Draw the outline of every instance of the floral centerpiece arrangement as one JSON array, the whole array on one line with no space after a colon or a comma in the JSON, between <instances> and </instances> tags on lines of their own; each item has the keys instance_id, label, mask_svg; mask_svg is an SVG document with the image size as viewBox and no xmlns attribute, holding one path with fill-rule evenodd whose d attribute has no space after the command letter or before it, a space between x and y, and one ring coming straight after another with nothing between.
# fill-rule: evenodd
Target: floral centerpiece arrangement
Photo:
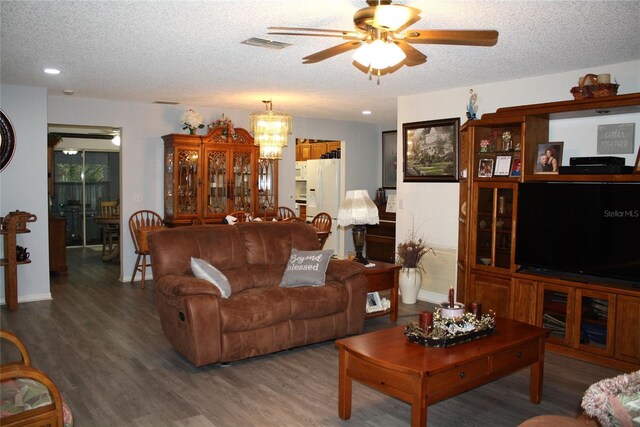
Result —
<instances>
[{"instance_id":1,"label":"floral centerpiece arrangement","mask_svg":"<svg viewBox=\"0 0 640 427\"><path fill-rule=\"evenodd\" d=\"M219 127L223 127L222 135L226 136L230 136L235 139L237 136L235 129L234 124L231 119L227 117L223 114L221 118L214 121L208 125L209 129L213 129Z\"/></svg>"},{"instance_id":2,"label":"floral centerpiece arrangement","mask_svg":"<svg viewBox=\"0 0 640 427\"><path fill-rule=\"evenodd\" d=\"M200 128L204 128L203 119L202 115L191 109L187 109L180 117L180 122L183 126L183 130L188 129L190 134L194 136L196 129Z\"/></svg>"},{"instance_id":3,"label":"floral centerpiece arrangement","mask_svg":"<svg viewBox=\"0 0 640 427\"><path fill-rule=\"evenodd\" d=\"M410 341L434 347L445 347L474 339L483 337L493 333L495 326L495 312L490 311L477 317L473 312L465 312L461 317L451 318L443 318L440 312L440 307L433 313L433 326L427 330L421 328L418 322L412 322L408 324L405 330L405 334Z\"/></svg>"}]
</instances>

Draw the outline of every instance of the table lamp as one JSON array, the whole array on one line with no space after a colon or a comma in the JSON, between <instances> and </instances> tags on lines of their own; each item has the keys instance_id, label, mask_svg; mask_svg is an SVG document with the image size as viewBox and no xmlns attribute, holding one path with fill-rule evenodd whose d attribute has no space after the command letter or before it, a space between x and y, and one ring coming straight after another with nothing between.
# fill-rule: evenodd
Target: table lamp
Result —
<instances>
[{"instance_id":1,"label":"table lamp","mask_svg":"<svg viewBox=\"0 0 640 427\"><path fill-rule=\"evenodd\" d=\"M353 239L356 252L356 260L361 263L366 265L370 262L362 255L365 243L366 229L367 224L379 224L378 209L369 196L367 190L351 190L346 192L346 196L339 209L338 216L338 225L345 226L353 225Z\"/></svg>"}]
</instances>

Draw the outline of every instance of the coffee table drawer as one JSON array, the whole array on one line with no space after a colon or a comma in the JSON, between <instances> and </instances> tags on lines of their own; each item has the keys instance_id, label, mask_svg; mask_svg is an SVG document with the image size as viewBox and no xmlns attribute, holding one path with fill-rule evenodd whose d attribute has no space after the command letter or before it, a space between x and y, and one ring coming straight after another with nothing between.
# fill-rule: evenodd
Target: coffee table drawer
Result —
<instances>
[{"instance_id":1,"label":"coffee table drawer","mask_svg":"<svg viewBox=\"0 0 640 427\"><path fill-rule=\"evenodd\" d=\"M529 365L537 360L539 356L539 348L537 340L513 348L497 354L492 357L492 371L495 372L505 369L512 370L517 366L525 366Z\"/></svg>"},{"instance_id":2,"label":"coffee table drawer","mask_svg":"<svg viewBox=\"0 0 640 427\"><path fill-rule=\"evenodd\" d=\"M430 394L459 386L474 379L481 377L489 373L489 358L483 358L445 371L434 375L428 379L428 386Z\"/></svg>"}]
</instances>

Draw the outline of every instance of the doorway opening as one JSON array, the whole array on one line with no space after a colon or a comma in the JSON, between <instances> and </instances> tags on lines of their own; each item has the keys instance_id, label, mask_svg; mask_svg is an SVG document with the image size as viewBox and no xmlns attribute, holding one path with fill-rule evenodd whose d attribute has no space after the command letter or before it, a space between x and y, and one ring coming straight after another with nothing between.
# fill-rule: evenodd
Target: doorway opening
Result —
<instances>
[{"instance_id":1,"label":"doorway opening","mask_svg":"<svg viewBox=\"0 0 640 427\"><path fill-rule=\"evenodd\" d=\"M118 261L119 247L110 246L112 257L106 257L104 247L105 228L98 221L101 216L101 205L110 202L118 207L120 202L120 147L121 129L113 127L64 125L50 124L48 128L49 152L49 203L50 215L65 220L64 235L56 238L63 238L65 248L85 248L103 256L103 261ZM118 219L113 227L120 228L120 223Z\"/></svg>"}]
</instances>

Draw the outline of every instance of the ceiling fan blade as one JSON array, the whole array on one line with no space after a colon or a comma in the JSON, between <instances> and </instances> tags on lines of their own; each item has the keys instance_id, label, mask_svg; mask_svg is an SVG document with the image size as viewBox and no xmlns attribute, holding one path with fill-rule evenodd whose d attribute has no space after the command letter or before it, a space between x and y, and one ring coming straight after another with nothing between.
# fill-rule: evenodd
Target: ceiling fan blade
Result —
<instances>
[{"instance_id":1,"label":"ceiling fan blade","mask_svg":"<svg viewBox=\"0 0 640 427\"><path fill-rule=\"evenodd\" d=\"M353 33L353 35L331 34L326 34L318 33L320 34L311 33L307 33L285 32L269 32L266 34L273 35L282 35L299 36L322 37L343 38L341 39L358 41L364 38Z\"/></svg>"},{"instance_id":2,"label":"ceiling fan blade","mask_svg":"<svg viewBox=\"0 0 640 427\"><path fill-rule=\"evenodd\" d=\"M396 32L400 32L411 26L421 20L421 16L417 15L408 21L406 23L395 30L393 31Z\"/></svg>"},{"instance_id":3,"label":"ceiling fan blade","mask_svg":"<svg viewBox=\"0 0 640 427\"><path fill-rule=\"evenodd\" d=\"M404 61L404 64L410 67L422 64L427 61L427 57L423 53L416 49L408 43L400 40L395 42L403 51L405 53L406 57Z\"/></svg>"},{"instance_id":4,"label":"ceiling fan blade","mask_svg":"<svg viewBox=\"0 0 640 427\"><path fill-rule=\"evenodd\" d=\"M436 44L457 45L484 46L492 46L496 44L498 39L498 32L494 30L409 30L397 37L402 38L406 41L412 43Z\"/></svg>"},{"instance_id":5,"label":"ceiling fan blade","mask_svg":"<svg viewBox=\"0 0 640 427\"><path fill-rule=\"evenodd\" d=\"M349 41L344 43L343 43L307 56L303 58L303 64L316 63L334 56L357 48L361 46L361 41Z\"/></svg>"},{"instance_id":6,"label":"ceiling fan blade","mask_svg":"<svg viewBox=\"0 0 640 427\"><path fill-rule=\"evenodd\" d=\"M353 31L347 30L323 29L316 28L296 27L268 27L268 30L274 30L294 32L298 32L302 31L309 32L337 33L345 35L356 35L357 33Z\"/></svg>"}]
</instances>

